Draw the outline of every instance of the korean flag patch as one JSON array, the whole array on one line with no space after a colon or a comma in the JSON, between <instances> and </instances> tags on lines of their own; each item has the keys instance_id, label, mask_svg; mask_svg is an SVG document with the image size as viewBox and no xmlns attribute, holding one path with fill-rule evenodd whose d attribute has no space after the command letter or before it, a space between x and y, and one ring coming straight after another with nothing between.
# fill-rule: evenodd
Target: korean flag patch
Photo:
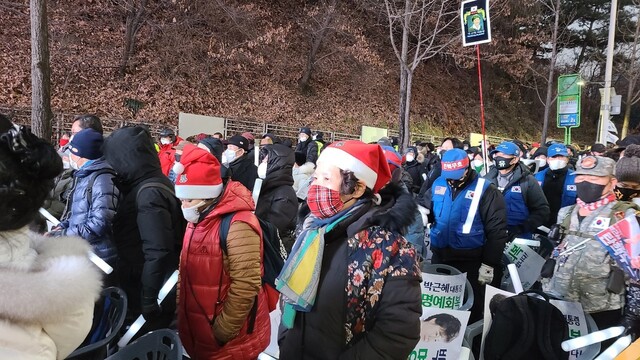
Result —
<instances>
[{"instance_id":1,"label":"korean flag patch","mask_svg":"<svg viewBox=\"0 0 640 360\"><path fill-rule=\"evenodd\" d=\"M446 187L442 186L436 186L435 190L434 191L435 195L444 195L446 192Z\"/></svg>"},{"instance_id":2,"label":"korean flag patch","mask_svg":"<svg viewBox=\"0 0 640 360\"><path fill-rule=\"evenodd\" d=\"M470 190L466 192L465 197L467 199L473 199L474 193L475 192Z\"/></svg>"},{"instance_id":3,"label":"korean flag patch","mask_svg":"<svg viewBox=\"0 0 640 360\"><path fill-rule=\"evenodd\" d=\"M514 193L522 193L521 188L520 186L513 186L511 191Z\"/></svg>"},{"instance_id":4,"label":"korean flag patch","mask_svg":"<svg viewBox=\"0 0 640 360\"><path fill-rule=\"evenodd\" d=\"M567 186L566 190L569 191L577 191L577 189L576 185L567 185Z\"/></svg>"}]
</instances>

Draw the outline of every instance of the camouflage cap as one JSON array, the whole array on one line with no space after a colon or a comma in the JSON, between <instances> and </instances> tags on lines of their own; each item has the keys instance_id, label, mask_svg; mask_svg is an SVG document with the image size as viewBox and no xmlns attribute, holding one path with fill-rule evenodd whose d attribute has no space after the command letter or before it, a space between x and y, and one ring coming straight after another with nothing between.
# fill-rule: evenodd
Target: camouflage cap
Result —
<instances>
[{"instance_id":1,"label":"camouflage cap","mask_svg":"<svg viewBox=\"0 0 640 360\"><path fill-rule=\"evenodd\" d=\"M615 164L616 164L614 160L606 157L596 156L586 156L579 161L576 168L575 175L588 175L605 177L606 176L613 177L614 175Z\"/></svg>"}]
</instances>

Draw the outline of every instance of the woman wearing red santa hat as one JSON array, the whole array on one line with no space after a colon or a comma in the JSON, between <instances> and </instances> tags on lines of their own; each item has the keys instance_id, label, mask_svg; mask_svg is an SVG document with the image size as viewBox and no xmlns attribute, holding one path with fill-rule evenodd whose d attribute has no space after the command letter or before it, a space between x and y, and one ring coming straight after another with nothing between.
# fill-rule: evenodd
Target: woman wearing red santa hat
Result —
<instances>
[{"instance_id":1,"label":"woman wearing red santa hat","mask_svg":"<svg viewBox=\"0 0 640 360\"><path fill-rule=\"evenodd\" d=\"M282 323L286 329L280 336L280 359L406 359L419 340L421 308L420 295L421 272L417 265L416 250L402 237L417 210L411 195L395 183L389 183L391 176L385 155L379 145L371 145L356 141L344 141L332 144L321 153L307 199L310 213L303 223L295 244L276 283L284 301Z\"/></svg>"},{"instance_id":2,"label":"woman wearing red santa hat","mask_svg":"<svg viewBox=\"0 0 640 360\"><path fill-rule=\"evenodd\" d=\"M224 184L220 176L220 163L212 154L189 143L184 149L180 162L173 167L176 175L176 196L182 200L182 211L188 223L181 254L178 308L178 325L180 337L187 353L194 359L240 360L255 359L268 345L270 338L270 322L266 294L261 286L262 262L262 246L260 225L254 214L255 206L250 193L241 183L229 180ZM234 213L228 230L226 251L222 250L220 244L220 226L222 218L229 213Z\"/></svg>"}]
</instances>

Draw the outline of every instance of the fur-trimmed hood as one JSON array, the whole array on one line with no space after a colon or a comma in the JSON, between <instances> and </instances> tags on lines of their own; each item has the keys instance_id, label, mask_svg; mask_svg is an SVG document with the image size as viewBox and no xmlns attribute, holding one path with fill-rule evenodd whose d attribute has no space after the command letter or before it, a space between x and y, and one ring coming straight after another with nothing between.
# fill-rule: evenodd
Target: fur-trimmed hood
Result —
<instances>
[{"instance_id":1,"label":"fur-trimmed hood","mask_svg":"<svg viewBox=\"0 0 640 360\"><path fill-rule=\"evenodd\" d=\"M407 228L415 219L415 214L418 212L416 203L412 196L400 182L400 180L394 177L391 182L381 189L379 194L382 200L380 205L372 205L366 213L348 227L348 235L350 236L363 229L373 226L379 226L389 231L398 233L404 236L407 232Z\"/></svg>"},{"instance_id":2,"label":"fur-trimmed hood","mask_svg":"<svg viewBox=\"0 0 640 360\"><path fill-rule=\"evenodd\" d=\"M293 169L294 173L301 174L305 174L310 175L311 173L312 175L315 170L315 166L312 162L308 162L296 168L295 166Z\"/></svg>"},{"instance_id":3,"label":"fur-trimmed hood","mask_svg":"<svg viewBox=\"0 0 640 360\"><path fill-rule=\"evenodd\" d=\"M62 320L76 304L88 301L96 302L101 288L101 274L88 258L87 253L91 248L83 239L70 237L48 238L29 232L25 227L17 231L0 232L0 241L4 242L3 249L11 249L13 253L2 252L0 258L0 318L23 323L50 323Z\"/></svg>"}]
</instances>

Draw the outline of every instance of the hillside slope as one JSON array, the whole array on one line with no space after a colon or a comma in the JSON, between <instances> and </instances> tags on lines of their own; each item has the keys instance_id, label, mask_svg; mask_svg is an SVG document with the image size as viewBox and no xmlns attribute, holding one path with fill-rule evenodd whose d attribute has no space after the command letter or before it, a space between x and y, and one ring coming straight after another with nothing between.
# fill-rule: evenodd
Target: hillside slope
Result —
<instances>
[{"instance_id":1,"label":"hillside slope","mask_svg":"<svg viewBox=\"0 0 640 360\"><path fill-rule=\"evenodd\" d=\"M389 43L385 26L344 2L338 11L334 27L319 54L321 58L312 79L313 93L306 96L299 91L297 82L304 68L310 44L310 33L319 15L316 7L291 1L262 1L240 2L230 5L231 1L197 1L187 4L180 1L158 1L138 34L136 51L123 77L118 72L123 46L125 16L116 1L94 0L64 0L50 3L52 85L52 105L55 111L70 113L94 112L106 118L132 118L123 103L125 98L133 98L145 103L136 120L175 124L179 112L235 117L294 126L304 125L334 131L357 133L363 124L397 129L398 66ZM412 128L422 132L462 135L480 130L476 69L462 69L437 59L421 65L414 81L412 111ZM0 106L24 108L30 106L30 50L28 13L0 12L0 84ZM495 135L537 139L541 130L540 105L519 99L503 99L495 90L509 82L487 68L484 80L488 132ZM592 137L588 129L575 134L579 137Z\"/></svg>"}]
</instances>

